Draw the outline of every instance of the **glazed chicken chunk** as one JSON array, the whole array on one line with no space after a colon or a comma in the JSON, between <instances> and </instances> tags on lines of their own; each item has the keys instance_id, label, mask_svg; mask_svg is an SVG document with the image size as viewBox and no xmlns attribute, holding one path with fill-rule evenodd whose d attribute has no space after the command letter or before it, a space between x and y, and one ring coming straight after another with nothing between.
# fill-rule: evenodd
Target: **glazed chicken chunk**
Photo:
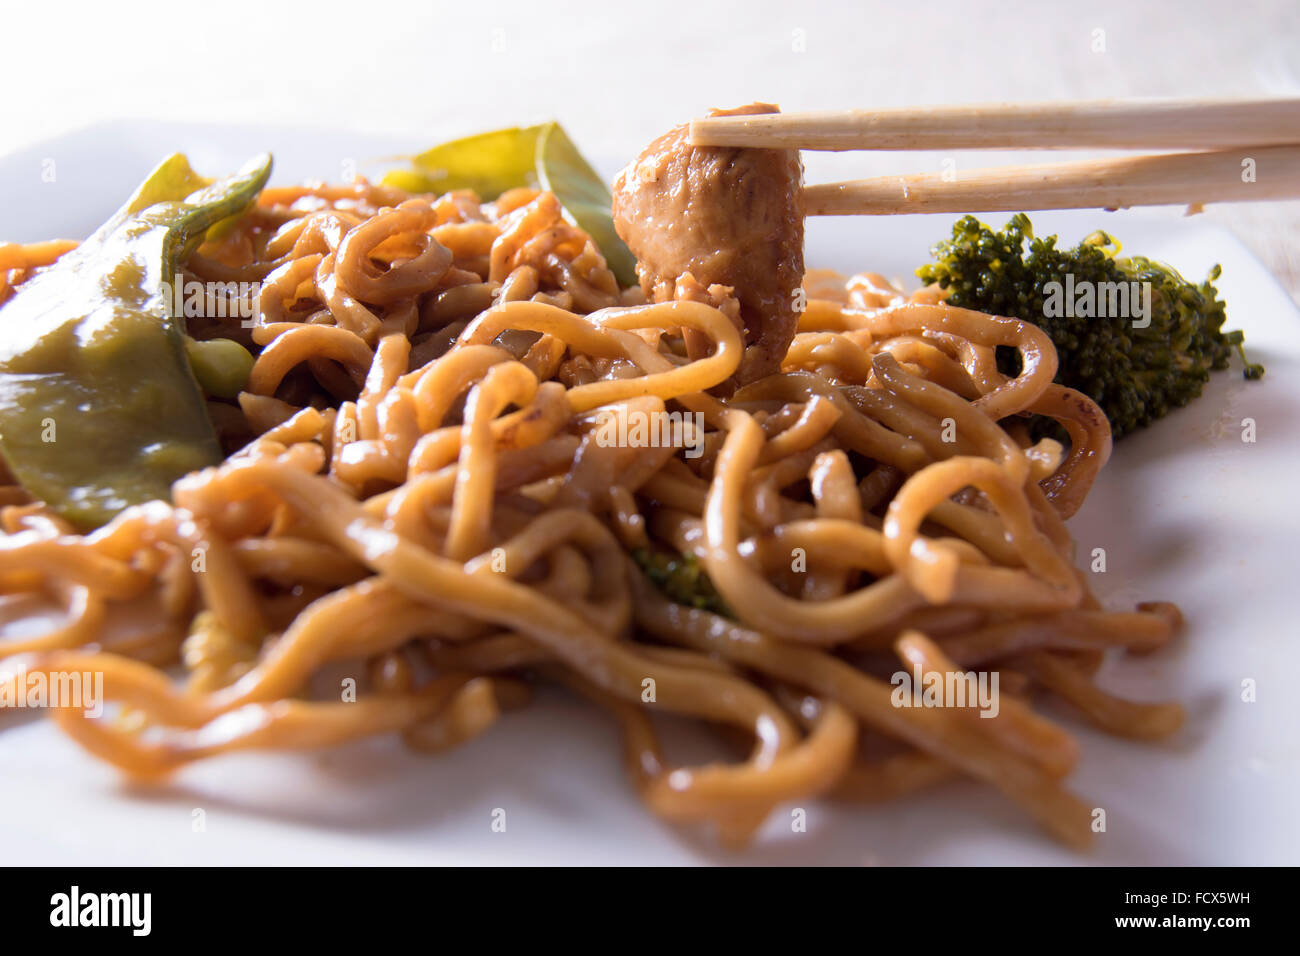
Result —
<instances>
[{"instance_id":1,"label":"glazed chicken chunk","mask_svg":"<svg viewBox=\"0 0 1300 956\"><path fill-rule=\"evenodd\" d=\"M691 147L686 124L659 137L615 178L613 208L616 229L638 260L637 271L643 291L652 302L672 300L682 287L707 288L711 294L734 294L745 333L746 351L733 380L739 386L778 371L797 327L796 294L804 273L803 246L802 167L798 151L719 147ZM779 112L774 105L757 103L731 110L714 110L710 115L748 115Z\"/></svg>"}]
</instances>

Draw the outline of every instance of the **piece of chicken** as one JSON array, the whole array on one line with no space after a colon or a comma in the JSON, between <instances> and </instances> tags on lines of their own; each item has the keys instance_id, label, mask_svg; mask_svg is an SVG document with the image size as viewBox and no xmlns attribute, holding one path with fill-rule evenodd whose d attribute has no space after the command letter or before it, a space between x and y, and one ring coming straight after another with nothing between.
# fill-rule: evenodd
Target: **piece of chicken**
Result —
<instances>
[{"instance_id":1,"label":"piece of chicken","mask_svg":"<svg viewBox=\"0 0 1300 956\"><path fill-rule=\"evenodd\" d=\"M740 385L778 371L797 327L796 294L803 276L804 213L801 199L802 169L798 151L721 147L691 147L686 124L659 137L615 178L613 212L616 229L638 259L637 271L644 293L653 301L671 300L683 275L700 287L730 286L739 301L747 348L733 380ZM712 116L778 113L776 106L757 103L731 110L713 110Z\"/></svg>"}]
</instances>

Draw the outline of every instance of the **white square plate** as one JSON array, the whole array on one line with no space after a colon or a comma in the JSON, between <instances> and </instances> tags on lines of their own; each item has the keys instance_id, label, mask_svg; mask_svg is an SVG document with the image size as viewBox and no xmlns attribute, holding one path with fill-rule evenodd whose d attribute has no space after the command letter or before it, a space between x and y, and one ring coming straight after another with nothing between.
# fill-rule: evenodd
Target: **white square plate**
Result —
<instances>
[{"instance_id":1,"label":"white square plate","mask_svg":"<svg viewBox=\"0 0 1300 956\"><path fill-rule=\"evenodd\" d=\"M1246 329L1249 355L1269 369L1262 383L1243 382L1239 366L1215 375L1201 400L1121 442L1086 506L1071 523L1082 556L1104 546L1109 570L1094 585L1113 607L1145 599L1173 599L1187 615L1187 629L1176 647L1147 659L1112 662L1104 671L1107 686L1138 699L1181 699L1191 719L1177 738L1160 746L1118 741L1093 732L1064 710L1052 710L1082 738L1082 760L1069 783L1093 805L1107 809L1108 829L1086 857L1059 848L1016 808L987 788L964 782L900 803L870 809L812 803L806 833L791 833L789 813L775 812L754 847L740 854L718 850L707 835L679 831L649 816L621 772L616 728L584 704L549 694L457 752L436 758L407 753L394 739L374 740L325 754L237 754L185 769L162 789L133 789L45 722L14 713L0 715L0 846L11 863L124 864L738 863L1023 864L1300 864L1300 693L1286 675L1300 675L1300 643L1294 610L1300 542L1296 476L1300 466L1300 316L1282 289L1237 240L1222 231L1158 211L1035 214L1037 233L1059 232L1067 245L1101 225L1115 232L1128 250L1170 262L1194 280L1219 261L1230 327ZM0 241L88 235L166 153L185 150L198 170L219 175L266 148L277 154L276 183L373 171L378 159L438 142L436 133L387 140L341 133L171 124L118 123L93 128L0 159ZM809 265L908 277L951 226L953 216L818 220L809 225ZM496 808L507 810L506 833L490 828ZM1242 442L1242 421L1255 420L1257 442ZM1255 681L1257 701L1241 700L1246 680ZM206 829L194 833L193 810L204 810Z\"/></svg>"}]
</instances>

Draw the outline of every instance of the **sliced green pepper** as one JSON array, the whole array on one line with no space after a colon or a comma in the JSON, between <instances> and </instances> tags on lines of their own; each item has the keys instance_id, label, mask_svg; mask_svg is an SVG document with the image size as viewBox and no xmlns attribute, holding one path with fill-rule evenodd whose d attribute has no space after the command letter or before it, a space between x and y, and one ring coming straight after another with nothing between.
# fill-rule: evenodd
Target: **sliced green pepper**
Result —
<instances>
[{"instance_id":1,"label":"sliced green pepper","mask_svg":"<svg viewBox=\"0 0 1300 956\"><path fill-rule=\"evenodd\" d=\"M270 175L270 155L257 158L232 177L213 183L197 175L179 153L164 161L121 209L81 245L29 279L0 311L0 453L25 489L82 529L98 527L129 505L169 497L170 484L185 473L220 461L221 450L185 350L183 318L170 315L169 295L178 261L216 224L249 208Z\"/></svg>"},{"instance_id":2,"label":"sliced green pepper","mask_svg":"<svg viewBox=\"0 0 1300 956\"><path fill-rule=\"evenodd\" d=\"M411 158L411 168L392 170L383 177L383 183L414 192L442 193L459 189L473 189L485 202L510 189L521 187L543 188L554 193L565 211L566 218L588 233L601 251L620 284L627 286L636 284L635 258L616 232L611 214L612 196L607 185L582 156L559 124L552 122L536 126L498 130L443 143Z\"/></svg>"}]
</instances>

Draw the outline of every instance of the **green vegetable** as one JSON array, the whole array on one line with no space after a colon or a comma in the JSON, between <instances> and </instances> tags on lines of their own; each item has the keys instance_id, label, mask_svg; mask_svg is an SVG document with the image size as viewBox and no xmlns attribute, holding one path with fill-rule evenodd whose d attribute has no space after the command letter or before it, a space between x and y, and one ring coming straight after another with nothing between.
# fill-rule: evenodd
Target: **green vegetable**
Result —
<instances>
[{"instance_id":1,"label":"green vegetable","mask_svg":"<svg viewBox=\"0 0 1300 956\"><path fill-rule=\"evenodd\" d=\"M641 548L633 551L633 558L656 587L675 603L729 617L733 616L711 582L707 574L693 554L674 554L664 551Z\"/></svg>"},{"instance_id":2,"label":"green vegetable","mask_svg":"<svg viewBox=\"0 0 1300 956\"><path fill-rule=\"evenodd\" d=\"M187 358L197 381L205 394L219 398L235 399L245 387L255 359L241 344L231 339L219 338L199 342L186 336L185 349Z\"/></svg>"},{"instance_id":3,"label":"green vegetable","mask_svg":"<svg viewBox=\"0 0 1300 956\"><path fill-rule=\"evenodd\" d=\"M582 156L559 124L552 122L536 126L504 129L463 138L437 146L411 158L412 168L388 171L382 183L414 192L442 193L460 189L473 189L484 201L493 199L509 189L523 187L540 188L554 193L565 211L566 218L590 235L622 286L636 284L635 259L615 230L611 213L612 197L608 186Z\"/></svg>"},{"instance_id":4,"label":"green vegetable","mask_svg":"<svg viewBox=\"0 0 1300 956\"><path fill-rule=\"evenodd\" d=\"M23 487L81 528L99 527L126 506L169 496L170 484L185 473L220 461L221 451L201 393L187 359L181 318L169 315L169 295L178 260L202 240L209 228L248 209L269 176L271 157L260 156L230 178L212 184L195 173L179 153L162 162L125 205L81 245L29 279L0 311L0 452ZM201 348L206 358L229 358L229 348L206 342ZM237 373L233 368L219 375L206 366L203 374L226 386Z\"/></svg>"},{"instance_id":5,"label":"green vegetable","mask_svg":"<svg viewBox=\"0 0 1300 956\"><path fill-rule=\"evenodd\" d=\"M478 134L441 144L411 158L413 168L393 170L384 176L383 183L413 192L438 193L467 189L472 190L484 200L491 200L510 189L525 186L537 188L539 181L536 171L537 144L543 125L522 128L515 127Z\"/></svg>"},{"instance_id":6,"label":"green vegetable","mask_svg":"<svg viewBox=\"0 0 1300 956\"><path fill-rule=\"evenodd\" d=\"M955 223L951 239L938 242L933 251L936 262L917 269L919 278L948 290L950 304L1029 321L1045 330L1056 345L1060 362L1056 382L1088 394L1106 412L1116 439L1146 425L1199 396L1212 371L1226 368L1234 346L1241 354L1246 379L1258 379L1265 370L1245 360L1241 331L1224 332L1225 307L1212 283L1221 273L1217 265L1199 287L1188 282L1174 268L1140 257L1116 258L1120 246L1104 232L1094 232L1073 249L1057 249L1055 236L1037 240L1024 213L1015 215L999 233L968 215ZM1134 292L1150 284L1150 314L1138 317L1138 295L1125 316L1100 307L1101 290L1118 289L1121 282ZM1019 374L1020 357L1013 349L998 349L999 368L1006 374ZM1063 435L1050 419L1035 420L1035 434ZM1091 308L1076 309L1071 290L1094 295Z\"/></svg>"},{"instance_id":7,"label":"green vegetable","mask_svg":"<svg viewBox=\"0 0 1300 956\"><path fill-rule=\"evenodd\" d=\"M611 214L612 196L609 188L581 155L568 136L557 123L549 123L539 136L537 151L537 170L541 187L555 194L573 222L587 233L602 251L610 268L623 287L636 284L636 259L616 232Z\"/></svg>"}]
</instances>

